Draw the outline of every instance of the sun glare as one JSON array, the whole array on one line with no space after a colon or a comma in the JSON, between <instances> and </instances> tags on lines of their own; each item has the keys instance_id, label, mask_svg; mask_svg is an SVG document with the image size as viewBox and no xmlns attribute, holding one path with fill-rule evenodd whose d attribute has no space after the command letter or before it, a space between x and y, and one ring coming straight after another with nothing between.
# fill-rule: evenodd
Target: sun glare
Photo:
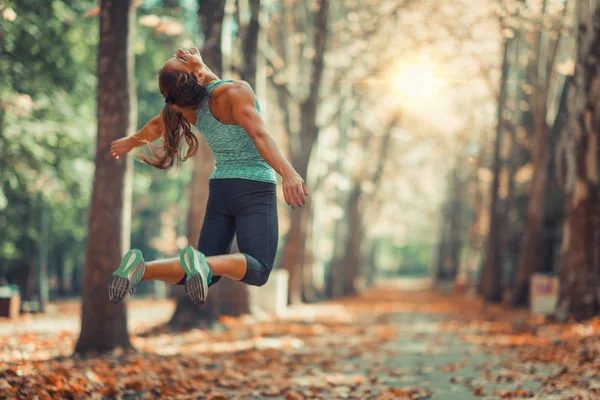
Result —
<instances>
[{"instance_id":1,"label":"sun glare","mask_svg":"<svg viewBox=\"0 0 600 400\"><path fill-rule=\"evenodd\" d=\"M392 79L395 89L403 93L404 95L414 99L426 100L431 99L437 94L439 87L439 80L433 67L428 64L411 64L400 69Z\"/></svg>"}]
</instances>

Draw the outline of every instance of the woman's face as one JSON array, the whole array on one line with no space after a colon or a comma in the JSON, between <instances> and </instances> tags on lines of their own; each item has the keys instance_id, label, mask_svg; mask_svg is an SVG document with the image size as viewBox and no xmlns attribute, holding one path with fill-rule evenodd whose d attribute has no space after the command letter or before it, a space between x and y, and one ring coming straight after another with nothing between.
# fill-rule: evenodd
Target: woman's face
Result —
<instances>
[{"instance_id":1,"label":"woman's face","mask_svg":"<svg viewBox=\"0 0 600 400\"><path fill-rule=\"evenodd\" d=\"M179 48L176 53L165 63L163 68L168 69L180 71L188 73L193 73L197 75L201 75L204 64L198 49L196 48L192 48L189 50L183 50Z\"/></svg>"}]
</instances>

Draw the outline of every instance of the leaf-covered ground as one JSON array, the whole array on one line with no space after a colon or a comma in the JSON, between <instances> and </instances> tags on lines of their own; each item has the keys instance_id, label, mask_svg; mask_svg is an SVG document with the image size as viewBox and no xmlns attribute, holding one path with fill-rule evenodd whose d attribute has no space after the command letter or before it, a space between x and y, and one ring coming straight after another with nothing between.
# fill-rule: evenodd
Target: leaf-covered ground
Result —
<instances>
[{"instance_id":1,"label":"leaf-covered ground","mask_svg":"<svg viewBox=\"0 0 600 400\"><path fill-rule=\"evenodd\" d=\"M403 292L380 288L371 290L359 297L325 304L296 307L280 318L268 321L226 318L214 332L195 330L177 334L155 331L151 335L144 334L153 324L162 323L168 318L173 306L168 302L131 301L129 305L130 329L137 353L117 352L97 358L84 359L71 356L78 330L77 304L60 304L54 315L25 317L17 321L0 320L0 398L59 399L77 398L168 399L439 399L446 400L535 398L540 399L600 399L600 321L577 324L559 325L528 317L526 313L486 307L476 300L463 296L447 296L430 292Z\"/></svg>"}]
</instances>

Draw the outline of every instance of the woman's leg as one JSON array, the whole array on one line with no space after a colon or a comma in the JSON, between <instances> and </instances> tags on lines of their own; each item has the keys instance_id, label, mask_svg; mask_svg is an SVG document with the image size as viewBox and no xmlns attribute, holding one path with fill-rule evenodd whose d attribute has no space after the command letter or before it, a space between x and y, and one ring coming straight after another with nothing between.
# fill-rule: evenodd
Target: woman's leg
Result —
<instances>
[{"instance_id":1,"label":"woman's leg","mask_svg":"<svg viewBox=\"0 0 600 400\"><path fill-rule=\"evenodd\" d=\"M225 254L220 246L227 242L220 234L215 236L207 220L203 226L198 251L188 246L181 254L180 260L186 275L178 284L185 284L188 296L197 305L205 302L209 286L215 283L222 275L251 285L260 286L265 284L271 271L277 248L278 230L276 203L276 184L238 179L225 179L221 184L221 190L217 196L211 192L211 198L215 199L221 197L219 204L236 216L227 215L231 220L232 227L229 245L236 231L241 254ZM206 241L216 240L217 244L208 247ZM221 216L219 224L220 228L227 226Z\"/></svg>"},{"instance_id":2,"label":"woman's leg","mask_svg":"<svg viewBox=\"0 0 600 400\"><path fill-rule=\"evenodd\" d=\"M240 280L250 285L261 286L267 282L272 269L278 245L278 218L276 204L276 185L263 182L247 182L242 185L249 185L254 189L248 190L249 195L244 198L236 218L236 227L239 249L246 262L246 268Z\"/></svg>"},{"instance_id":3,"label":"woman's leg","mask_svg":"<svg viewBox=\"0 0 600 400\"><path fill-rule=\"evenodd\" d=\"M234 217L212 213L207 210L203 224L199 242L199 250L207 256L210 254L222 254L228 252L231 246L235 232L235 221ZM174 284L179 284L184 285L186 274L179 257L154 261L146 263L146 270L142 280L158 280ZM236 279L232 276L237 276L236 267L239 268L236 262L238 257L233 257L233 268L228 256L221 255L216 257L207 257L213 271L213 283L219 280L219 275L224 275ZM215 264L216 270L212 267L211 264Z\"/></svg>"},{"instance_id":4,"label":"woman's leg","mask_svg":"<svg viewBox=\"0 0 600 400\"><path fill-rule=\"evenodd\" d=\"M214 284L222 275L234 280L240 280L244 277L246 270L247 260L245 256L239 253L234 254L223 254L215 256L206 256L207 262L211 268L213 274L213 278L211 284ZM141 281L152 280L158 280L174 284L183 284L185 281L185 271L182 266L179 258L173 258L169 259L159 260L146 263L146 271ZM199 247L206 249L206 245ZM227 249L221 253L226 253ZM206 252L201 252L206 255Z\"/></svg>"},{"instance_id":5,"label":"woman's leg","mask_svg":"<svg viewBox=\"0 0 600 400\"><path fill-rule=\"evenodd\" d=\"M223 195L223 186L224 182L221 180L209 180L209 197L198 244L198 250L207 256L215 256L225 254L230 252L235 232L235 218L229 212L225 206L225 199ZM146 263L146 271L142 280L158 280L174 284L185 284L186 273L180 261L180 257L161 260ZM216 273L213 270L213 284L218 280L223 271L225 276L229 276L230 269L227 266L222 270L218 268ZM217 261L217 265L222 264Z\"/></svg>"},{"instance_id":6,"label":"woman's leg","mask_svg":"<svg viewBox=\"0 0 600 400\"><path fill-rule=\"evenodd\" d=\"M185 274L180 262L179 258L169 258L171 259L158 260L146 263L146 270L142 279L142 281L155 280L163 281L167 283L176 284L181 281Z\"/></svg>"},{"instance_id":7,"label":"woman's leg","mask_svg":"<svg viewBox=\"0 0 600 400\"><path fill-rule=\"evenodd\" d=\"M229 254L231 242L228 242L227 249L220 247L227 241L214 234L210 222L203 226L198 249L206 257L205 261L212 273L211 286L223 276L236 280L240 280L251 285L260 286L265 284L272 269L278 243L278 221L276 205L276 185L269 183L240 179L228 179L223 182L225 191L211 192L213 198L220 197L220 204L226 205L226 210L236 213L233 223L234 229L237 234L240 253ZM178 283L185 284L185 278ZM227 226L221 221L220 227ZM232 241L233 233L231 237L227 236Z\"/></svg>"}]
</instances>

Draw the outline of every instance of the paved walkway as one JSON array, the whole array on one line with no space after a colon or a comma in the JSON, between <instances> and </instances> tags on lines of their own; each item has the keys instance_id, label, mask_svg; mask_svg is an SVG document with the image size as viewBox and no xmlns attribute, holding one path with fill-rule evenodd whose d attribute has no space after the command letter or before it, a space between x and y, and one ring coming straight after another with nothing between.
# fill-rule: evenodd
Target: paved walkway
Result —
<instances>
[{"instance_id":1,"label":"paved walkway","mask_svg":"<svg viewBox=\"0 0 600 400\"><path fill-rule=\"evenodd\" d=\"M40 319L28 326L41 333L18 336L26 326L19 322L19 332L9 327L10 323L0 323L0 332L11 334L0 338L0 394L0 400L16 393L29 394L41 387L50 395L80 394L82 398L107 398L254 399L419 399L453 400L518 398L563 399L570 389L550 390L543 382L562 368L558 365L532 361L522 362L517 357L519 347L528 347L527 336L510 336L510 323L503 321L507 316L492 316L489 321L476 317L480 302L464 297L448 297L430 292L403 292L382 288L371 290L358 298L329 303L291 308L286 314L270 321L224 318L222 327L212 332L194 330L179 334L169 333L132 337L133 345L140 351L135 354L114 353L100 358L82 359L69 357L78 334L73 323L63 324L63 330L42 329L44 319ZM167 318L173 304L164 301L155 308L144 305L145 318ZM597 375L587 378L588 389L598 383ZM498 346L508 339L516 341L517 346ZM75 316L66 316L64 320L75 321ZM50 323L59 324L58 315Z\"/></svg>"}]
</instances>

